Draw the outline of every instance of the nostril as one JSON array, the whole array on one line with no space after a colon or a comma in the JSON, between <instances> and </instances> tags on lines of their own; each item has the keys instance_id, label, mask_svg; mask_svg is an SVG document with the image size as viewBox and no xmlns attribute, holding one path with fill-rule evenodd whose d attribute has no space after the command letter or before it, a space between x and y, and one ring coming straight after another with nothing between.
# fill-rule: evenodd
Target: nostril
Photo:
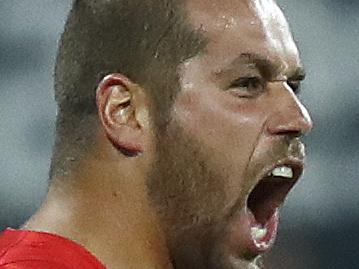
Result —
<instances>
[{"instance_id":1,"label":"nostril","mask_svg":"<svg viewBox=\"0 0 359 269\"><path fill-rule=\"evenodd\" d=\"M268 120L267 125L268 132L272 135L288 135L294 137L299 137L311 131L313 124L308 112L302 105L301 106L289 107L280 111L272 115L272 117Z\"/></svg>"},{"instance_id":2,"label":"nostril","mask_svg":"<svg viewBox=\"0 0 359 269\"><path fill-rule=\"evenodd\" d=\"M292 138L297 138L303 136L303 133L301 131L289 130L280 130L275 133L276 135L280 135L285 136Z\"/></svg>"},{"instance_id":3,"label":"nostril","mask_svg":"<svg viewBox=\"0 0 359 269\"><path fill-rule=\"evenodd\" d=\"M286 123L284 120L282 124L273 122L268 126L268 132L272 135L276 135L292 137L294 138L303 136L306 132L306 128L304 128L297 123L288 121Z\"/></svg>"}]
</instances>

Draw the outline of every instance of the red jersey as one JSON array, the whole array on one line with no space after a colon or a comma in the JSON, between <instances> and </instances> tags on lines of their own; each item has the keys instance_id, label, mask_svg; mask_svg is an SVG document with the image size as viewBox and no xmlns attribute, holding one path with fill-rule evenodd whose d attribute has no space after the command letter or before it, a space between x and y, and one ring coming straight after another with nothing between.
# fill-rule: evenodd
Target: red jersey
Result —
<instances>
[{"instance_id":1,"label":"red jersey","mask_svg":"<svg viewBox=\"0 0 359 269\"><path fill-rule=\"evenodd\" d=\"M24 231L20 230L6 229L0 236L0 269L107 269L91 253L81 246L70 240L57 235L42 232Z\"/></svg>"}]
</instances>

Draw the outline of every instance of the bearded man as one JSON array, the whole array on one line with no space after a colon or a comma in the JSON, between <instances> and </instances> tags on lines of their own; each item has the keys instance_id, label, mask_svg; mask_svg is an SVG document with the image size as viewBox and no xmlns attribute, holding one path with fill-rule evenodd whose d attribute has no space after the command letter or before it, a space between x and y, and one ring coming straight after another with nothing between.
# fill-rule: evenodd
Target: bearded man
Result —
<instances>
[{"instance_id":1,"label":"bearded man","mask_svg":"<svg viewBox=\"0 0 359 269\"><path fill-rule=\"evenodd\" d=\"M270 249L275 240L278 224L279 210L287 195L302 173L305 148L299 139L311 130L312 123L308 113L297 97L304 74L298 51L284 16L274 0L130 0L76 0L70 13L61 39L55 71L55 91L58 108L56 135L48 195L38 212L19 230L7 229L0 240L0 269L41 268L180 269L236 269L261 267L259 257Z\"/></svg>"}]
</instances>

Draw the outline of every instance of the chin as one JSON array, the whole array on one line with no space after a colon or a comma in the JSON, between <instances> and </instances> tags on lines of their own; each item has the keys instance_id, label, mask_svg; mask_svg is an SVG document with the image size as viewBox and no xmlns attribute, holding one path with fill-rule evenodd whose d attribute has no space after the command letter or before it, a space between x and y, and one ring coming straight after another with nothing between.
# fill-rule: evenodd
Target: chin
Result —
<instances>
[{"instance_id":1,"label":"chin","mask_svg":"<svg viewBox=\"0 0 359 269\"><path fill-rule=\"evenodd\" d=\"M222 222L221 224L211 225L198 227L193 229L189 229L178 235L177 239L174 240L172 245L169 245L173 265L174 269L263 269L263 260L260 255L256 255L249 251L243 251L247 246L237 244L233 245L231 241L231 228Z\"/></svg>"},{"instance_id":2,"label":"chin","mask_svg":"<svg viewBox=\"0 0 359 269\"><path fill-rule=\"evenodd\" d=\"M210 257L206 260L201 260L201 257L197 257L195 256L191 257L191 261L187 260L188 261L179 260L173 261L174 269L264 269L263 264L262 260L263 260L261 256L257 256L256 258L247 260L245 259L236 258L229 254L222 254L218 253Z\"/></svg>"}]
</instances>

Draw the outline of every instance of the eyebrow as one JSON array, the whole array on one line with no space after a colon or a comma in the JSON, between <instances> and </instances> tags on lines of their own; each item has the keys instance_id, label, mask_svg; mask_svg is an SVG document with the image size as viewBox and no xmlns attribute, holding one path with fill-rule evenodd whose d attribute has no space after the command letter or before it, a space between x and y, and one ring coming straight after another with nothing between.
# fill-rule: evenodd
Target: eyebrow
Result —
<instances>
[{"instance_id":1,"label":"eyebrow","mask_svg":"<svg viewBox=\"0 0 359 269\"><path fill-rule=\"evenodd\" d=\"M281 63L273 61L267 57L260 54L252 53L242 53L232 61L228 68L229 69L235 68L240 65L247 64L250 68L258 70L264 77L269 78L273 78L279 75L281 67ZM305 70L303 66L297 66L288 73L287 78L288 80L297 81L304 80L306 75Z\"/></svg>"}]
</instances>

